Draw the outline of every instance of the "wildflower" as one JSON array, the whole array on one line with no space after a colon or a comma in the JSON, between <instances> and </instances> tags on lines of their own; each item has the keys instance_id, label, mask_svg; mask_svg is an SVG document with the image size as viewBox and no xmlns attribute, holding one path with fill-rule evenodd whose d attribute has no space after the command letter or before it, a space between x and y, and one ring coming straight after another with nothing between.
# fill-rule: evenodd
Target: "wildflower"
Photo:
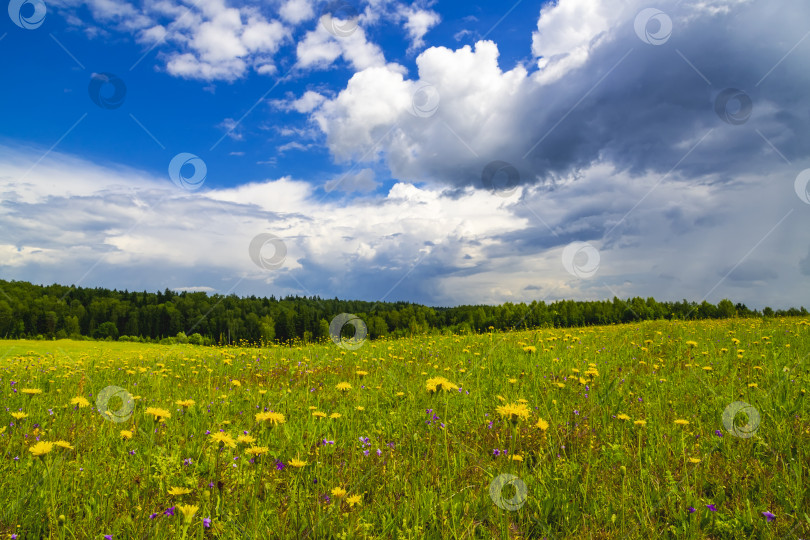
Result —
<instances>
[{"instance_id":1,"label":"wildflower","mask_svg":"<svg viewBox=\"0 0 810 540\"><path fill-rule=\"evenodd\" d=\"M59 440L54 443L55 445L66 449L73 450L74 448L68 442L63 440Z\"/></svg>"},{"instance_id":2,"label":"wildflower","mask_svg":"<svg viewBox=\"0 0 810 540\"><path fill-rule=\"evenodd\" d=\"M522 462L523 461L523 457L521 455L517 454L516 454L512 456L512 460L514 461L518 461Z\"/></svg>"},{"instance_id":3,"label":"wildflower","mask_svg":"<svg viewBox=\"0 0 810 540\"><path fill-rule=\"evenodd\" d=\"M686 345L687 345L694 348L695 347L699 344L698 343L694 341L686 341Z\"/></svg>"},{"instance_id":4,"label":"wildflower","mask_svg":"<svg viewBox=\"0 0 810 540\"><path fill-rule=\"evenodd\" d=\"M212 518L208 517L202 520L205 528L210 528L211 526L211 519Z\"/></svg>"},{"instance_id":5,"label":"wildflower","mask_svg":"<svg viewBox=\"0 0 810 540\"><path fill-rule=\"evenodd\" d=\"M350 507L352 507L356 504L360 504L362 497L361 495L354 495L347 498L347 503L348 503Z\"/></svg>"},{"instance_id":6,"label":"wildflower","mask_svg":"<svg viewBox=\"0 0 810 540\"><path fill-rule=\"evenodd\" d=\"M332 488L331 492L334 497L341 498L345 496L347 492L346 491L346 490L341 487L337 487L333 489Z\"/></svg>"},{"instance_id":7,"label":"wildflower","mask_svg":"<svg viewBox=\"0 0 810 540\"><path fill-rule=\"evenodd\" d=\"M694 507L690 506L688 508L688 512L690 513L694 513L696 511Z\"/></svg>"},{"instance_id":8,"label":"wildflower","mask_svg":"<svg viewBox=\"0 0 810 540\"><path fill-rule=\"evenodd\" d=\"M178 506L184 517L184 522L189 525L194 515L199 508L198 506L182 504Z\"/></svg>"},{"instance_id":9,"label":"wildflower","mask_svg":"<svg viewBox=\"0 0 810 540\"><path fill-rule=\"evenodd\" d=\"M265 412L263 413L257 413L255 416L257 422L267 421L275 425L287 422L283 414L275 412Z\"/></svg>"},{"instance_id":10,"label":"wildflower","mask_svg":"<svg viewBox=\"0 0 810 540\"><path fill-rule=\"evenodd\" d=\"M714 433L719 437L723 437L723 435L722 431L716 429Z\"/></svg>"},{"instance_id":11,"label":"wildflower","mask_svg":"<svg viewBox=\"0 0 810 540\"><path fill-rule=\"evenodd\" d=\"M71 399L70 403L79 407L80 408L84 408L89 406L90 405L89 401L86 398L79 396Z\"/></svg>"},{"instance_id":12,"label":"wildflower","mask_svg":"<svg viewBox=\"0 0 810 540\"><path fill-rule=\"evenodd\" d=\"M358 411L363 411L365 410L363 406L357 406L356 409Z\"/></svg>"},{"instance_id":13,"label":"wildflower","mask_svg":"<svg viewBox=\"0 0 810 540\"><path fill-rule=\"evenodd\" d=\"M426 383L426 390L430 393L434 393L441 389L445 390L445 391L458 389L458 386L451 382L447 379L443 377L435 377L430 379Z\"/></svg>"},{"instance_id":14,"label":"wildflower","mask_svg":"<svg viewBox=\"0 0 810 540\"><path fill-rule=\"evenodd\" d=\"M500 450L498 449L493 449L493 455L497 457L498 456L500 455Z\"/></svg>"},{"instance_id":15,"label":"wildflower","mask_svg":"<svg viewBox=\"0 0 810 540\"><path fill-rule=\"evenodd\" d=\"M365 371L356 371L356 374L361 378L369 374Z\"/></svg>"},{"instance_id":16,"label":"wildflower","mask_svg":"<svg viewBox=\"0 0 810 540\"><path fill-rule=\"evenodd\" d=\"M29 395L37 395L42 393L42 389L30 389L26 388L21 390L21 393Z\"/></svg>"},{"instance_id":17,"label":"wildflower","mask_svg":"<svg viewBox=\"0 0 810 540\"><path fill-rule=\"evenodd\" d=\"M329 416L331 420L332 419L337 419L341 418L342 415L340 413L334 412L336 413L333 413Z\"/></svg>"},{"instance_id":18,"label":"wildflower","mask_svg":"<svg viewBox=\"0 0 810 540\"><path fill-rule=\"evenodd\" d=\"M305 466L307 462L295 458L291 460L290 459L289 465L296 468L301 468Z\"/></svg>"},{"instance_id":19,"label":"wildflower","mask_svg":"<svg viewBox=\"0 0 810 540\"><path fill-rule=\"evenodd\" d=\"M210 436L215 443L219 443L222 447L227 446L231 448L236 448L236 443L230 435L226 433L222 432L217 432L210 435Z\"/></svg>"},{"instance_id":20,"label":"wildflower","mask_svg":"<svg viewBox=\"0 0 810 540\"><path fill-rule=\"evenodd\" d=\"M768 511L764 511L760 513L767 519L768 523L769 522L773 521L776 517L774 514Z\"/></svg>"},{"instance_id":21,"label":"wildflower","mask_svg":"<svg viewBox=\"0 0 810 540\"><path fill-rule=\"evenodd\" d=\"M169 496L170 495L178 496L185 495L191 493L191 490L187 488L179 487L171 487L168 491Z\"/></svg>"},{"instance_id":22,"label":"wildflower","mask_svg":"<svg viewBox=\"0 0 810 540\"><path fill-rule=\"evenodd\" d=\"M11 415L13 417L17 420L21 420L28 417L28 414L27 414L23 412L12 412Z\"/></svg>"},{"instance_id":23,"label":"wildflower","mask_svg":"<svg viewBox=\"0 0 810 540\"><path fill-rule=\"evenodd\" d=\"M705 506L711 511L714 512L718 511L717 510L714 504L709 504Z\"/></svg>"},{"instance_id":24,"label":"wildflower","mask_svg":"<svg viewBox=\"0 0 810 540\"><path fill-rule=\"evenodd\" d=\"M351 385L347 382L341 382L336 385L336 389L342 392L346 392L352 389Z\"/></svg>"},{"instance_id":25,"label":"wildflower","mask_svg":"<svg viewBox=\"0 0 810 540\"><path fill-rule=\"evenodd\" d=\"M646 426L646 421L644 420L637 420L633 422L635 423L634 424L642 427Z\"/></svg>"},{"instance_id":26,"label":"wildflower","mask_svg":"<svg viewBox=\"0 0 810 540\"><path fill-rule=\"evenodd\" d=\"M320 418L325 418L327 415L324 413L320 411L314 411L312 414L312 416Z\"/></svg>"},{"instance_id":27,"label":"wildflower","mask_svg":"<svg viewBox=\"0 0 810 540\"><path fill-rule=\"evenodd\" d=\"M179 400L175 402L175 404L184 408L187 409L194 405L195 405L196 401L189 399L185 400Z\"/></svg>"},{"instance_id":28,"label":"wildflower","mask_svg":"<svg viewBox=\"0 0 810 540\"><path fill-rule=\"evenodd\" d=\"M701 459L693 457L691 457L687 460L691 463L696 464L701 462Z\"/></svg>"},{"instance_id":29,"label":"wildflower","mask_svg":"<svg viewBox=\"0 0 810 540\"><path fill-rule=\"evenodd\" d=\"M689 421L684 419L677 419L673 422L676 424L680 425L684 425L684 426L689 424Z\"/></svg>"},{"instance_id":30,"label":"wildflower","mask_svg":"<svg viewBox=\"0 0 810 540\"><path fill-rule=\"evenodd\" d=\"M549 423L541 418L540 417L535 425L535 426L543 431L547 430L549 426Z\"/></svg>"},{"instance_id":31,"label":"wildflower","mask_svg":"<svg viewBox=\"0 0 810 540\"><path fill-rule=\"evenodd\" d=\"M165 409L152 407L146 408L145 414L152 415L155 420L162 420L171 417L171 414Z\"/></svg>"},{"instance_id":32,"label":"wildflower","mask_svg":"<svg viewBox=\"0 0 810 540\"><path fill-rule=\"evenodd\" d=\"M120 430L120 435L122 439L132 439L133 435L133 432L128 430Z\"/></svg>"},{"instance_id":33,"label":"wildflower","mask_svg":"<svg viewBox=\"0 0 810 540\"><path fill-rule=\"evenodd\" d=\"M525 404L519 404L511 403L509 404L497 407L496 411L502 416L507 418L515 423L521 418L528 419L530 412Z\"/></svg>"},{"instance_id":34,"label":"wildflower","mask_svg":"<svg viewBox=\"0 0 810 540\"><path fill-rule=\"evenodd\" d=\"M616 416L620 420L626 421L630 419L630 416L626 414L622 413Z\"/></svg>"},{"instance_id":35,"label":"wildflower","mask_svg":"<svg viewBox=\"0 0 810 540\"><path fill-rule=\"evenodd\" d=\"M268 452L270 448L266 447L253 446L246 450L247 454L255 456L259 456Z\"/></svg>"},{"instance_id":36,"label":"wildflower","mask_svg":"<svg viewBox=\"0 0 810 540\"><path fill-rule=\"evenodd\" d=\"M173 506L164 511L164 515L170 516L174 516L175 515L174 513L175 507Z\"/></svg>"},{"instance_id":37,"label":"wildflower","mask_svg":"<svg viewBox=\"0 0 810 540\"><path fill-rule=\"evenodd\" d=\"M237 437L237 441L240 443L247 444L251 444L255 442L255 438L251 436L247 435L241 435Z\"/></svg>"},{"instance_id":38,"label":"wildflower","mask_svg":"<svg viewBox=\"0 0 810 540\"><path fill-rule=\"evenodd\" d=\"M30 447L29 446L29 450L33 455L35 457L41 457L51 452L54 444L50 442L41 441Z\"/></svg>"}]
</instances>

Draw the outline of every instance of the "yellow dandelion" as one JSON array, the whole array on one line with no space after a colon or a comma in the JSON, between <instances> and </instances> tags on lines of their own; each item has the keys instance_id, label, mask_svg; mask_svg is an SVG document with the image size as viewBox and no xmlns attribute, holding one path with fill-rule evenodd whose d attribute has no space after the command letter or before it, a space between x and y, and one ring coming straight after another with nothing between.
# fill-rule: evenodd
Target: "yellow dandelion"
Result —
<instances>
[{"instance_id":1,"label":"yellow dandelion","mask_svg":"<svg viewBox=\"0 0 810 540\"><path fill-rule=\"evenodd\" d=\"M55 443L41 441L30 447L29 446L29 450L33 455L35 457L41 457L51 452Z\"/></svg>"},{"instance_id":2,"label":"yellow dandelion","mask_svg":"<svg viewBox=\"0 0 810 540\"><path fill-rule=\"evenodd\" d=\"M306 462L296 458L294 458L288 462L289 465L296 468L301 468L305 466Z\"/></svg>"},{"instance_id":3,"label":"yellow dandelion","mask_svg":"<svg viewBox=\"0 0 810 540\"><path fill-rule=\"evenodd\" d=\"M187 409L191 407L196 403L195 401L191 399L186 399L188 400L179 400L175 402L175 404L184 408Z\"/></svg>"},{"instance_id":4,"label":"yellow dandelion","mask_svg":"<svg viewBox=\"0 0 810 540\"><path fill-rule=\"evenodd\" d=\"M530 412L525 404L510 403L496 408L496 410L501 416L505 417L511 421L516 422L520 419L528 419Z\"/></svg>"},{"instance_id":5,"label":"yellow dandelion","mask_svg":"<svg viewBox=\"0 0 810 540\"><path fill-rule=\"evenodd\" d=\"M347 382L341 382L336 385L336 389L342 392L346 392L352 389L351 385Z\"/></svg>"},{"instance_id":6,"label":"yellow dandelion","mask_svg":"<svg viewBox=\"0 0 810 540\"><path fill-rule=\"evenodd\" d=\"M535 425L535 426L543 431L547 430L549 426L549 423L541 418L540 417Z\"/></svg>"},{"instance_id":7,"label":"yellow dandelion","mask_svg":"<svg viewBox=\"0 0 810 540\"><path fill-rule=\"evenodd\" d=\"M90 402L85 398L81 396L79 396L71 399L70 403L79 407L80 408L84 408L89 406Z\"/></svg>"},{"instance_id":8,"label":"yellow dandelion","mask_svg":"<svg viewBox=\"0 0 810 540\"><path fill-rule=\"evenodd\" d=\"M317 410L312 413L312 416L319 418L324 418L327 416L324 412L318 411Z\"/></svg>"},{"instance_id":9,"label":"yellow dandelion","mask_svg":"<svg viewBox=\"0 0 810 540\"><path fill-rule=\"evenodd\" d=\"M401 397L405 395L404 392L397 392L396 395L397 397Z\"/></svg>"},{"instance_id":10,"label":"yellow dandelion","mask_svg":"<svg viewBox=\"0 0 810 540\"><path fill-rule=\"evenodd\" d=\"M346 500L350 507L352 507L356 504L360 504L362 499L362 495L353 495L349 497Z\"/></svg>"},{"instance_id":11,"label":"yellow dandelion","mask_svg":"<svg viewBox=\"0 0 810 540\"><path fill-rule=\"evenodd\" d=\"M59 440L54 442L55 445L65 449L71 450L75 449L68 442L63 440Z\"/></svg>"},{"instance_id":12,"label":"yellow dandelion","mask_svg":"<svg viewBox=\"0 0 810 540\"><path fill-rule=\"evenodd\" d=\"M617 415L617 419L625 421L630 420L630 416L626 414L622 413Z\"/></svg>"},{"instance_id":13,"label":"yellow dandelion","mask_svg":"<svg viewBox=\"0 0 810 540\"><path fill-rule=\"evenodd\" d=\"M269 448L267 447L253 446L246 450L247 454L255 456L259 456L268 452Z\"/></svg>"},{"instance_id":14,"label":"yellow dandelion","mask_svg":"<svg viewBox=\"0 0 810 540\"><path fill-rule=\"evenodd\" d=\"M235 379L231 381L231 384L236 387L241 387L241 383L239 380L235 380Z\"/></svg>"},{"instance_id":15,"label":"yellow dandelion","mask_svg":"<svg viewBox=\"0 0 810 540\"><path fill-rule=\"evenodd\" d=\"M698 343L695 341L686 341L686 345L687 345L694 348L698 346Z\"/></svg>"},{"instance_id":16,"label":"yellow dandelion","mask_svg":"<svg viewBox=\"0 0 810 540\"><path fill-rule=\"evenodd\" d=\"M199 508L198 506L181 504L177 507L182 513L184 517L184 522L187 524L191 523L193 516L195 515Z\"/></svg>"},{"instance_id":17,"label":"yellow dandelion","mask_svg":"<svg viewBox=\"0 0 810 540\"><path fill-rule=\"evenodd\" d=\"M534 346L525 346L524 348L523 346L523 351L529 353L535 353L536 351L536 347Z\"/></svg>"},{"instance_id":18,"label":"yellow dandelion","mask_svg":"<svg viewBox=\"0 0 810 540\"><path fill-rule=\"evenodd\" d=\"M120 435L122 439L132 439L133 435L133 432L128 430L120 430Z\"/></svg>"},{"instance_id":19,"label":"yellow dandelion","mask_svg":"<svg viewBox=\"0 0 810 540\"><path fill-rule=\"evenodd\" d=\"M701 462L701 459L692 457L691 457L687 460L691 463L696 464Z\"/></svg>"},{"instance_id":20,"label":"yellow dandelion","mask_svg":"<svg viewBox=\"0 0 810 540\"><path fill-rule=\"evenodd\" d=\"M333 496L337 498L341 498L345 496L347 492L346 491L346 490L341 487L337 487L333 489L332 488L331 492Z\"/></svg>"},{"instance_id":21,"label":"yellow dandelion","mask_svg":"<svg viewBox=\"0 0 810 540\"><path fill-rule=\"evenodd\" d=\"M363 377L369 374L365 371L360 370L362 371L356 371L356 375L357 375L362 378Z\"/></svg>"},{"instance_id":22,"label":"yellow dandelion","mask_svg":"<svg viewBox=\"0 0 810 540\"><path fill-rule=\"evenodd\" d=\"M634 421L634 424L639 426L642 427L646 426L647 422L644 420L638 420Z\"/></svg>"},{"instance_id":23,"label":"yellow dandelion","mask_svg":"<svg viewBox=\"0 0 810 540\"><path fill-rule=\"evenodd\" d=\"M169 411L161 408L150 407L145 410L145 414L152 415L155 420L163 419L172 417Z\"/></svg>"},{"instance_id":24,"label":"yellow dandelion","mask_svg":"<svg viewBox=\"0 0 810 540\"><path fill-rule=\"evenodd\" d=\"M247 435L241 435L237 437L237 441L240 443L245 444L251 444L255 442L255 438L251 436Z\"/></svg>"},{"instance_id":25,"label":"yellow dandelion","mask_svg":"<svg viewBox=\"0 0 810 540\"><path fill-rule=\"evenodd\" d=\"M426 383L426 390L430 393L434 393L441 389L446 391L458 389L458 386L451 382L447 379L443 377L436 377L429 379Z\"/></svg>"},{"instance_id":26,"label":"yellow dandelion","mask_svg":"<svg viewBox=\"0 0 810 540\"><path fill-rule=\"evenodd\" d=\"M168 494L171 495L176 496L180 496L185 495L191 493L191 490L187 488L181 487L172 487L168 490Z\"/></svg>"},{"instance_id":27,"label":"yellow dandelion","mask_svg":"<svg viewBox=\"0 0 810 540\"><path fill-rule=\"evenodd\" d=\"M512 460L521 462L523 461L523 457L521 456L522 455L516 454L512 456Z\"/></svg>"},{"instance_id":28,"label":"yellow dandelion","mask_svg":"<svg viewBox=\"0 0 810 540\"><path fill-rule=\"evenodd\" d=\"M357 406L356 409L358 411L363 411L366 409L362 406Z\"/></svg>"},{"instance_id":29,"label":"yellow dandelion","mask_svg":"<svg viewBox=\"0 0 810 540\"><path fill-rule=\"evenodd\" d=\"M561 382L556 382L558 383L555 383L558 388L565 388L565 384Z\"/></svg>"},{"instance_id":30,"label":"yellow dandelion","mask_svg":"<svg viewBox=\"0 0 810 540\"><path fill-rule=\"evenodd\" d=\"M286 421L285 417L283 414L275 412L264 412L262 413L257 413L255 416L257 422L267 421L275 425L285 423Z\"/></svg>"},{"instance_id":31,"label":"yellow dandelion","mask_svg":"<svg viewBox=\"0 0 810 540\"><path fill-rule=\"evenodd\" d=\"M28 414L27 414L23 412L12 412L11 415L13 417L17 420L21 420L28 417Z\"/></svg>"},{"instance_id":32,"label":"yellow dandelion","mask_svg":"<svg viewBox=\"0 0 810 540\"><path fill-rule=\"evenodd\" d=\"M21 390L21 393L28 395L37 395L42 393L42 389L31 389L27 388Z\"/></svg>"},{"instance_id":33,"label":"yellow dandelion","mask_svg":"<svg viewBox=\"0 0 810 540\"><path fill-rule=\"evenodd\" d=\"M688 420L682 419L677 419L673 422L676 424L681 425L689 425L690 422Z\"/></svg>"},{"instance_id":34,"label":"yellow dandelion","mask_svg":"<svg viewBox=\"0 0 810 540\"><path fill-rule=\"evenodd\" d=\"M228 434L223 432L217 432L209 434L211 438L215 443L232 448L236 448L236 443L232 437Z\"/></svg>"},{"instance_id":35,"label":"yellow dandelion","mask_svg":"<svg viewBox=\"0 0 810 540\"><path fill-rule=\"evenodd\" d=\"M331 419L337 419L341 418L342 415L340 413L334 412L336 413L332 413L329 417Z\"/></svg>"}]
</instances>

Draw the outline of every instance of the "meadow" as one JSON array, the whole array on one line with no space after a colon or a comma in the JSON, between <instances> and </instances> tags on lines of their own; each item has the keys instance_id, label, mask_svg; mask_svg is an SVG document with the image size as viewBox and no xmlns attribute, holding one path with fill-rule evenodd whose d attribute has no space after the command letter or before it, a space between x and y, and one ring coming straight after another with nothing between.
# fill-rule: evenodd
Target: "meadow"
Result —
<instances>
[{"instance_id":1,"label":"meadow","mask_svg":"<svg viewBox=\"0 0 810 540\"><path fill-rule=\"evenodd\" d=\"M755 319L692 322L658 321L613 326L418 337L340 345L329 343L260 347L213 347L77 341L0 341L0 538L30 539L375 538L810 538L810 420L808 416L810 325L805 318Z\"/></svg>"}]
</instances>

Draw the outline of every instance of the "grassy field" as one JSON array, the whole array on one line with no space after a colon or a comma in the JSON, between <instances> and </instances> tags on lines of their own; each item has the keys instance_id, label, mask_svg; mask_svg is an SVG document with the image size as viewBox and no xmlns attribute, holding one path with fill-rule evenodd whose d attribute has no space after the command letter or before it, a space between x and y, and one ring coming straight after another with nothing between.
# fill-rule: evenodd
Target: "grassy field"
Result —
<instances>
[{"instance_id":1,"label":"grassy field","mask_svg":"<svg viewBox=\"0 0 810 540\"><path fill-rule=\"evenodd\" d=\"M215 348L70 341L0 341L0 538L120 539L255 538L810 538L810 422L808 415L810 324L801 319L756 320L683 323L662 321L620 326L373 341L352 350L329 344L265 348Z\"/></svg>"}]
</instances>

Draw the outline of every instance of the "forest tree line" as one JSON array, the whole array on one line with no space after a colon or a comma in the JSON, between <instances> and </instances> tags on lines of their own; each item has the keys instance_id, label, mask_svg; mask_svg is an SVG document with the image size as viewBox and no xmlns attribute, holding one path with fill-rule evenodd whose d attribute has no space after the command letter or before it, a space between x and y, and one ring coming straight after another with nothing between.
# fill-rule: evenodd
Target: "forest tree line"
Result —
<instances>
[{"instance_id":1,"label":"forest tree line","mask_svg":"<svg viewBox=\"0 0 810 540\"><path fill-rule=\"evenodd\" d=\"M588 326L656 319L711 319L739 317L807 316L805 307L775 311L767 306L761 312L724 298L716 305L706 302L659 302L652 298L614 299L601 301L580 301L562 300L553 302L509 303L498 305L468 305L453 307L432 307L406 302L374 302L290 296L284 298L209 294L202 292L134 292L60 285L40 286L28 282L0 280L0 338L59 339L100 339L161 342L189 341L198 344L261 343L322 340L329 338L329 322L339 313L351 313L365 321L370 339L386 336L395 337L434 332L469 333L519 328Z\"/></svg>"}]
</instances>

